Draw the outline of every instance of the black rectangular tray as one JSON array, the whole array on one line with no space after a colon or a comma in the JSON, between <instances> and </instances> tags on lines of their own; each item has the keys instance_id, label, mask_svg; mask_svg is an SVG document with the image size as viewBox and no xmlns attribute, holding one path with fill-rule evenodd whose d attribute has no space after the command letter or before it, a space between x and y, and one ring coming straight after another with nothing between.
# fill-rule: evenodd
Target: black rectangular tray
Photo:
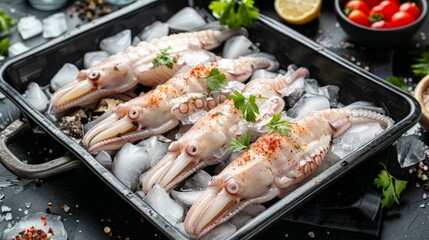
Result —
<instances>
[{"instance_id":1,"label":"black rectangular tray","mask_svg":"<svg viewBox=\"0 0 429 240\"><path fill-rule=\"evenodd\" d=\"M395 125L367 144L357 150L272 205L265 211L231 235L228 239L250 239L269 226L286 213L313 197L329 185L376 153L390 145L419 120L421 109L417 102L410 96L387 84L381 79L359 68L286 26L261 14L260 18L249 31L251 41L260 43L260 47L263 51L273 54L280 62L283 69L290 64L306 67L310 70L311 77L317 79L321 85L334 84L340 87L339 101L345 104L360 100L370 101L384 108L395 121ZM88 24L46 44L36 48L6 63L1 69L0 91L21 109L23 113L33 124L37 124L86 165L129 204L135 208L139 213L156 226L167 236L174 239L188 239L182 233L168 222L125 186L98 162L93 157L89 152L57 128L55 124L38 111L27 101L22 96L29 82L36 82L42 86L49 84L50 80L65 63L69 62L81 67L84 53L97 50L100 40L125 29L130 29L135 34L155 20L165 21L184 6L192 6L207 14L208 1L166 0L142 0L117 11L94 23Z\"/></svg>"}]
</instances>

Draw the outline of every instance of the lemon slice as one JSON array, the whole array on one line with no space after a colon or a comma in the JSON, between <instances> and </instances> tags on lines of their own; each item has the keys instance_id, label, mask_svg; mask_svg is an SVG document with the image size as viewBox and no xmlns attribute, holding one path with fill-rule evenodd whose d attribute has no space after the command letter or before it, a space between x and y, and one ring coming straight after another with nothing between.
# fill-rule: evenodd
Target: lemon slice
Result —
<instances>
[{"instance_id":1,"label":"lemon slice","mask_svg":"<svg viewBox=\"0 0 429 240\"><path fill-rule=\"evenodd\" d=\"M322 0L275 0L274 6L277 13L282 19L289 23L296 24L303 24L307 23L316 18L320 15L320 12L322 4Z\"/></svg>"}]
</instances>

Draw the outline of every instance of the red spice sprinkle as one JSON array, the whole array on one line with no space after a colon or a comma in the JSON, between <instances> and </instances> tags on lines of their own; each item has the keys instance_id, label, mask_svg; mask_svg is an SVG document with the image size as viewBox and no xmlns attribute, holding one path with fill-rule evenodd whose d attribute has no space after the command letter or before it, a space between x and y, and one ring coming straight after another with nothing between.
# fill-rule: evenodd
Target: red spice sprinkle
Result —
<instances>
[{"instance_id":1,"label":"red spice sprinkle","mask_svg":"<svg viewBox=\"0 0 429 240\"><path fill-rule=\"evenodd\" d=\"M48 225L47 224L47 222L46 217L42 216L40 217L42 218L40 218L44 226Z\"/></svg>"}]
</instances>

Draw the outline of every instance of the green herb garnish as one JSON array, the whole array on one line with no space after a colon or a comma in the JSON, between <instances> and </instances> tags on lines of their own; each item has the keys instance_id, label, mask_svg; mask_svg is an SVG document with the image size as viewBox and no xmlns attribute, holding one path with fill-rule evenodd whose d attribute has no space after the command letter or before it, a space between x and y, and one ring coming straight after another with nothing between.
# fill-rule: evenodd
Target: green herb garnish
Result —
<instances>
[{"instance_id":1,"label":"green herb garnish","mask_svg":"<svg viewBox=\"0 0 429 240\"><path fill-rule=\"evenodd\" d=\"M10 41L9 37L5 37L7 38L3 38L0 42L0 55L2 56L6 56L8 53L8 49L10 46L9 39Z\"/></svg>"},{"instance_id":2,"label":"green herb garnish","mask_svg":"<svg viewBox=\"0 0 429 240\"><path fill-rule=\"evenodd\" d=\"M423 77L429 74L429 51L424 51L426 52L422 52L419 57L414 60L418 63L411 65L412 71L415 75L419 77Z\"/></svg>"},{"instance_id":3,"label":"green herb garnish","mask_svg":"<svg viewBox=\"0 0 429 240\"><path fill-rule=\"evenodd\" d=\"M405 79L401 77L391 76L390 76L385 80L389 83L397 87L405 92L409 93L409 92L406 85L405 80Z\"/></svg>"},{"instance_id":4,"label":"green herb garnish","mask_svg":"<svg viewBox=\"0 0 429 240\"><path fill-rule=\"evenodd\" d=\"M384 207L390 208L393 204L395 201L398 205L401 192L406 188L408 181L400 180L397 179L388 173L386 166L383 164L384 169L380 171L377 178L374 180L374 184L378 187L382 187L383 191L383 197L385 197L381 200L381 204L383 208Z\"/></svg>"},{"instance_id":5,"label":"green herb garnish","mask_svg":"<svg viewBox=\"0 0 429 240\"><path fill-rule=\"evenodd\" d=\"M160 52L152 62L155 67L162 66L160 65L164 65L168 68L171 69L173 68L173 64L176 62L176 58L167 53L167 51L171 49L171 47L167 47L169 48L162 49Z\"/></svg>"},{"instance_id":6,"label":"green herb garnish","mask_svg":"<svg viewBox=\"0 0 429 240\"><path fill-rule=\"evenodd\" d=\"M7 31L14 25L17 23L17 20L12 18L4 12L5 11L0 10L0 32Z\"/></svg>"},{"instance_id":7,"label":"green herb garnish","mask_svg":"<svg viewBox=\"0 0 429 240\"><path fill-rule=\"evenodd\" d=\"M209 89L213 91L218 90L223 86L227 84L227 80L225 74L221 73L218 69L219 68L215 68L211 69L208 76L204 78L208 81L207 82Z\"/></svg>"},{"instance_id":8,"label":"green herb garnish","mask_svg":"<svg viewBox=\"0 0 429 240\"><path fill-rule=\"evenodd\" d=\"M254 0L215 0L210 3L209 8L215 14L221 18L219 20L221 24L226 25L230 28L235 29L242 27L251 27L254 21L258 19L259 15L259 9L254 6Z\"/></svg>"},{"instance_id":9,"label":"green herb garnish","mask_svg":"<svg viewBox=\"0 0 429 240\"><path fill-rule=\"evenodd\" d=\"M255 122L256 118L256 117L259 113L259 110L257 105L256 104L256 97L252 95L251 95L247 98L243 96L240 92L236 91L235 91L228 97L234 101L234 104L237 109L241 110L245 120L249 122Z\"/></svg>"},{"instance_id":10,"label":"green herb garnish","mask_svg":"<svg viewBox=\"0 0 429 240\"><path fill-rule=\"evenodd\" d=\"M291 131L290 128L292 124L291 122L284 120L280 120L281 118L281 113L275 113L269 123L267 125L268 129L269 127L270 132L278 131L284 135L289 135Z\"/></svg>"},{"instance_id":11,"label":"green herb garnish","mask_svg":"<svg viewBox=\"0 0 429 240\"><path fill-rule=\"evenodd\" d=\"M247 149L250 147L250 143L252 135L252 134L249 130L246 135L242 135L236 138L232 138L230 141L230 144L229 149L233 152L237 152L243 149Z\"/></svg>"}]
</instances>

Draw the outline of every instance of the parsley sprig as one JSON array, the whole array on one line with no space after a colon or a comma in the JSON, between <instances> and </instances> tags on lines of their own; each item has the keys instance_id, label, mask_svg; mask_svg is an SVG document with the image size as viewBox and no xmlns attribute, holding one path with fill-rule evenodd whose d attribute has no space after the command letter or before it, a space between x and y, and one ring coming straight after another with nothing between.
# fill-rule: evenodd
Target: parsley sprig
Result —
<instances>
[{"instance_id":1,"label":"parsley sprig","mask_svg":"<svg viewBox=\"0 0 429 240\"><path fill-rule=\"evenodd\" d=\"M229 149L233 152L237 152L242 150L243 149L247 149L251 146L250 145L252 134L249 130L246 135L242 135L238 137L234 138L231 139Z\"/></svg>"},{"instance_id":2,"label":"parsley sprig","mask_svg":"<svg viewBox=\"0 0 429 240\"><path fill-rule=\"evenodd\" d=\"M230 94L229 98L233 100L234 102L235 107L241 111L243 115L245 120L249 122L255 122L257 115L259 115L259 109L257 105L256 104L256 97L253 95L251 95L247 98L239 92L235 90L232 94Z\"/></svg>"},{"instance_id":3,"label":"parsley sprig","mask_svg":"<svg viewBox=\"0 0 429 240\"><path fill-rule=\"evenodd\" d=\"M374 180L374 184L378 187L382 187L383 191L383 197L384 197L381 201L382 208L383 207L385 207L390 208L393 204L395 201L398 205L401 192L406 188L408 181L400 180L396 179L396 178L389 174L385 165L383 164L381 165L385 168L384 169L380 171L377 178Z\"/></svg>"},{"instance_id":4,"label":"parsley sprig","mask_svg":"<svg viewBox=\"0 0 429 240\"><path fill-rule=\"evenodd\" d=\"M210 3L209 8L215 14L221 18L219 20L221 24L226 25L233 29L237 29L241 27L251 27L254 21L258 19L259 15L259 9L254 6L254 0L215 0Z\"/></svg>"},{"instance_id":5,"label":"parsley sprig","mask_svg":"<svg viewBox=\"0 0 429 240\"><path fill-rule=\"evenodd\" d=\"M0 32L6 31L10 29L14 25L17 23L17 20L11 17L5 12L1 10L0 11Z\"/></svg>"},{"instance_id":6,"label":"parsley sprig","mask_svg":"<svg viewBox=\"0 0 429 240\"><path fill-rule=\"evenodd\" d=\"M227 84L227 80L225 74L221 73L218 68L215 68L211 69L208 76L204 78L208 81L207 82L209 89L213 91L218 90L223 86Z\"/></svg>"},{"instance_id":7,"label":"parsley sprig","mask_svg":"<svg viewBox=\"0 0 429 240\"><path fill-rule=\"evenodd\" d=\"M291 133L291 129L290 128L292 124L293 123L286 120L281 120L281 113L275 113L269 123L267 125L268 129L269 127L270 132L274 132L277 131L283 134L284 135L288 135Z\"/></svg>"},{"instance_id":8,"label":"parsley sprig","mask_svg":"<svg viewBox=\"0 0 429 240\"><path fill-rule=\"evenodd\" d=\"M176 62L176 58L167 53L167 51L171 49L171 47L167 47L169 48L162 49L160 52L152 62L155 67L162 66L160 65L164 65L168 68L171 69L173 68L173 64Z\"/></svg>"},{"instance_id":9,"label":"parsley sprig","mask_svg":"<svg viewBox=\"0 0 429 240\"><path fill-rule=\"evenodd\" d=\"M415 60L417 63L411 65L412 70L415 75L419 77L423 77L429 74L429 51L423 51L425 52L421 52L420 54Z\"/></svg>"},{"instance_id":10,"label":"parsley sprig","mask_svg":"<svg viewBox=\"0 0 429 240\"><path fill-rule=\"evenodd\" d=\"M2 39L1 38L0 45L0 56L6 56L8 53L8 49L10 46L9 37L7 37Z\"/></svg>"},{"instance_id":11,"label":"parsley sprig","mask_svg":"<svg viewBox=\"0 0 429 240\"><path fill-rule=\"evenodd\" d=\"M390 76L385 80L389 83L397 87L405 92L409 93L409 92L406 85L405 80L405 79L401 77L391 76Z\"/></svg>"}]
</instances>

